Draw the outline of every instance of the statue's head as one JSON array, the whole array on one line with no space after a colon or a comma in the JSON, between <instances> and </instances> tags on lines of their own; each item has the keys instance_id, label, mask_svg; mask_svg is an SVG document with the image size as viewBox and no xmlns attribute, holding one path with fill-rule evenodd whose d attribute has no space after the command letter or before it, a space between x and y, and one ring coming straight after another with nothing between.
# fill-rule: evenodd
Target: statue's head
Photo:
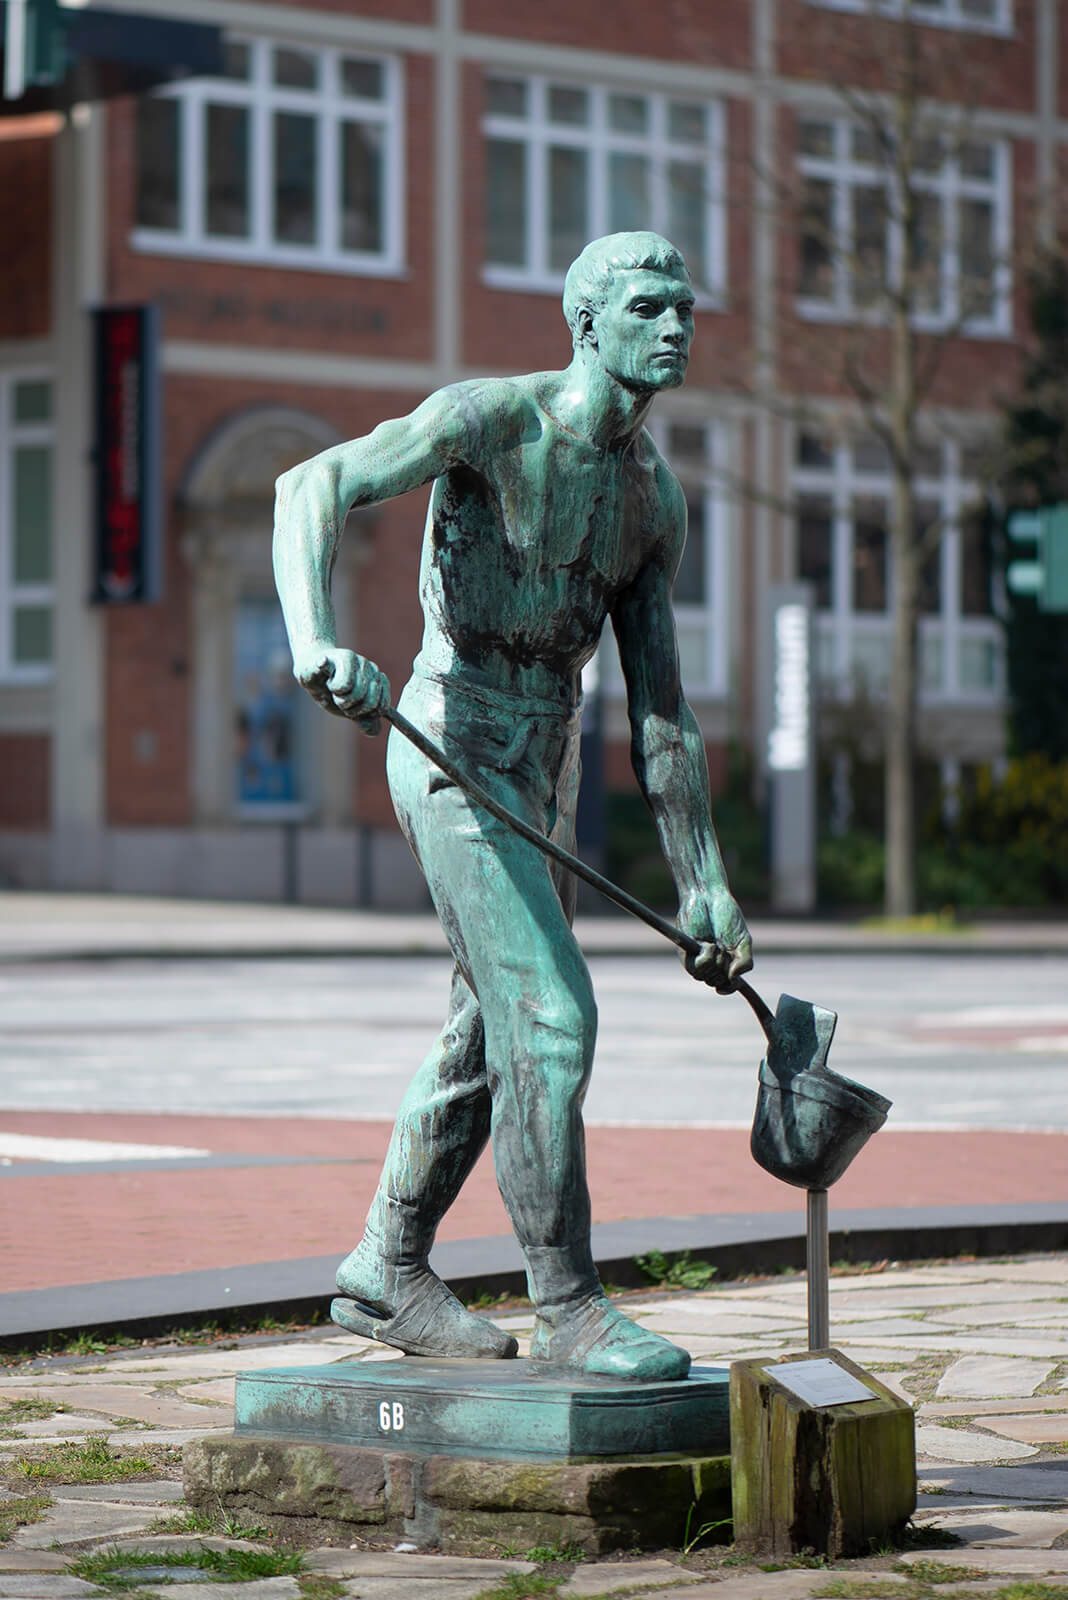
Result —
<instances>
[{"instance_id":1,"label":"statue's head","mask_svg":"<svg viewBox=\"0 0 1068 1600\"><path fill-rule=\"evenodd\" d=\"M683 382L693 331L694 290L683 258L676 246L652 231L609 234L588 244L567 271L562 304L576 349L596 350L605 369L625 383L652 389L675 387Z\"/></svg>"},{"instance_id":2,"label":"statue's head","mask_svg":"<svg viewBox=\"0 0 1068 1600\"><path fill-rule=\"evenodd\" d=\"M563 297L563 312L577 344L581 338L576 324L580 310L585 308L594 314L605 306L614 281L621 273L643 269L656 272L690 285L690 276L680 251L661 235L647 231L613 233L590 242L570 266L566 276Z\"/></svg>"}]
</instances>

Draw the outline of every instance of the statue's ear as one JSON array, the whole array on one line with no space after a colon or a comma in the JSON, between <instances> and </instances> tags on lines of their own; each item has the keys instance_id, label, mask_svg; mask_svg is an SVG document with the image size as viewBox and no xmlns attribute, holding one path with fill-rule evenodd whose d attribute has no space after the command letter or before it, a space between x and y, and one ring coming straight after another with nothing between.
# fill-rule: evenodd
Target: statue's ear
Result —
<instances>
[{"instance_id":1,"label":"statue's ear","mask_svg":"<svg viewBox=\"0 0 1068 1600\"><path fill-rule=\"evenodd\" d=\"M587 306L580 306L577 312L575 325L576 345L587 344L594 348L598 345L594 324L594 316L592 310Z\"/></svg>"}]
</instances>

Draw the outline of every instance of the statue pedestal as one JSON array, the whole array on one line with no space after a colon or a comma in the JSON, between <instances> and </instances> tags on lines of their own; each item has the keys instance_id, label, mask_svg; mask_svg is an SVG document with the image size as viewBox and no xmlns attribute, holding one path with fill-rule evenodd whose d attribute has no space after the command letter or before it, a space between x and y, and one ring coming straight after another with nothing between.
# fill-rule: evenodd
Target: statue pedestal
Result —
<instances>
[{"instance_id":1,"label":"statue pedestal","mask_svg":"<svg viewBox=\"0 0 1068 1600\"><path fill-rule=\"evenodd\" d=\"M527 1359L500 1361L402 1357L398 1360L339 1362L319 1368L273 1369L237 1376L235 1402L235 1437L254 1435L475 1457L544 1456L565 1460L639 1454L720 1453L729 1449L729 1374L726 1368L695 1368L685 1380L651 1384L545 1374Z\"/></svg>"},{"instance_id":2,"label":"statue pedestal","mask_svg":"<svg viewBox=\"0 0 1068 1600\"><path fill-rule=\"evenodd\" d=\"M579 1546L592 1554L619 1549L676 1546L703 1525L722 1521L721 1538L729 1538L728 1372L700 1367L679 1383L645 1384L541 1376L526 1362L400 1360L339 1363L312 1368L266 1370L237 1377L235 1435L198 1440L185 1449L185 1496L193 1506L225 1507L299 1538L409 1540L422 1546L484 1554L550 1544Z\"/></svg>"}]
</instances>

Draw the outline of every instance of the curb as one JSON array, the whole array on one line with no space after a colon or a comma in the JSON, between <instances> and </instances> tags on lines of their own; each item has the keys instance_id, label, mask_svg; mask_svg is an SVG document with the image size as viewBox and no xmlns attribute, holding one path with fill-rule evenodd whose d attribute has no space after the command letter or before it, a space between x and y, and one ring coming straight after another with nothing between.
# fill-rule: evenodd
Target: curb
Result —
<instances>
[{"instance_id":1,"label":"curb","mask_svg":"<svg viewBox=\"0 0 1068 1600\"><path fill-rule=\"evenodd\" d=\"M208 1321L230 1324L263 1319L308 1319L323 1315L334 1292L335 1255L0 1294L0 1348L39 1350L57 1336L107 1332L149 1337ZM831 1262L904 1261L967 1255L979 1258L1068 1249L1068 1206L1030 1203L1015 1205L871 1209L839 1212L833 1216L829 1250ZM635 1258L655 1249L671 1261L684 1254L714 1266L722 1278L805 1268L806 1232L800 1215L792 1212L648 1218L593 1225L593 1250L603 1281L619 1288L650 1287ZM520 1247L511 1235L439 1243L434 1252L434 1267L462 1299L527 1292Z\"/></svg>"}]
</instances>

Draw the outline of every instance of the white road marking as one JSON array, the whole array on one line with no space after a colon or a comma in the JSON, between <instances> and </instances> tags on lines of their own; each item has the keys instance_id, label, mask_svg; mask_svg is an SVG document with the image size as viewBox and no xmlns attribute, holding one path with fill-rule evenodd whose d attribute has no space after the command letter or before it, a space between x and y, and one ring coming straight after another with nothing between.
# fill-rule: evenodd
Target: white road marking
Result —
<instances>
[{"instance_id":1,"label":"white road marking","mask_svg":"<svg viewBox=\"0 0 1068 1600\"><path fill-rule=\"evenodd\" d=\"M99 1162L103 1163L128 1160L161 1160L204 1157L210 1154L209 1150L199 1148L112 1142L106 1141L41 1137L0 1131L0 1160L21 1160L72 1163Z\"/></svg>"}]
</instances>

